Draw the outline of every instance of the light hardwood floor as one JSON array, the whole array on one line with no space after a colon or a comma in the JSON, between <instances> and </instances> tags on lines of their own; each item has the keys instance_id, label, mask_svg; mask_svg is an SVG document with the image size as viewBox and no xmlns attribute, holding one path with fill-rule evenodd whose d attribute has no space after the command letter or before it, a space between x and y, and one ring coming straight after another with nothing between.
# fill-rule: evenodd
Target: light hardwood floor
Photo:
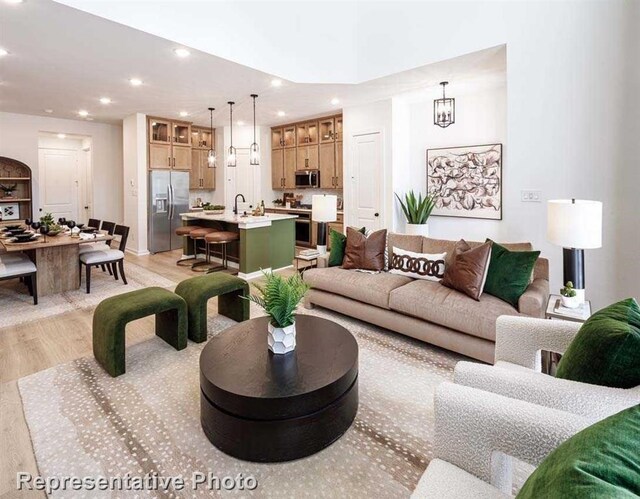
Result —
<instances>
[{"instance_id":1,"label":"light hardwood floor","mask_svg":"<svg viewBox=\"0 0 640 499\"><path fill-rule=\"evenodd\" d=\"M72 311L43 320L0 329L0 432L2 440L0 446L0 499L18 497L45 497L42 493L18 494L15 488L16 472L21 471L37 474L37 468L29 434L23 412L17 381L21 377L79 358L92 355L92 337L91 328L93 309ZM146 268L176 282L198 274L191 271L189 267L178 267L175 263L180 256L180 250L142 257L126 254L126 260ZM154 317L148 317L128 324L126 332L126 345L129 346L154 337Z\"/></svg>"}]
</instances>

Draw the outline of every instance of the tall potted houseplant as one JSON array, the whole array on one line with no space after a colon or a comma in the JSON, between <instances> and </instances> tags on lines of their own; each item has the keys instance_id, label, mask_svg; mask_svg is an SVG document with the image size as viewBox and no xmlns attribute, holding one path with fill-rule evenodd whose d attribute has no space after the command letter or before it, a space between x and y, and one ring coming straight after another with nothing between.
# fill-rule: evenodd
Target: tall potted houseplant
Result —
<instances>
[{"instance_id":1,"label":"tall potted houseplant","mask_svg":"<svg viewBox=\"0 0 640 499\"><path fill-rule=\"evenodd\" d=\"M293 351L296 345L296 335L295 312L302 299L309 288L298 273L286 278L271 272L263 272L265 279L264 284L253 284L260 291L260 295L252 295L247 298L262 307L270 318L268 326L268 348L275 354L283 354Z\"/></svg>"},{"instance_id":2,"label":"tall potted houseplant","mask_svg":"<svg viewBox=\"0 0 640 499\"><path fill-rule=\"evenodd\" d=\"M397 193L395 194L400 204L407 221L406 228L406 233L412 235L421 235L425 237L429 235L428 220L435 205L435 201L433 196L427 195L423 197L420 192L417 197L412 189L404 195L404 202Z\"/></svg>"}]
</instances>

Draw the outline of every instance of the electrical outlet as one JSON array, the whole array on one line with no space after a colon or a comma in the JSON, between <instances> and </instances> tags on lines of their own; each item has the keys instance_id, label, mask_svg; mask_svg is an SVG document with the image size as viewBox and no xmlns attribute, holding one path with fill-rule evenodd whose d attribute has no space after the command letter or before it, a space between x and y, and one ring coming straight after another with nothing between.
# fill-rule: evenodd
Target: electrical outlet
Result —
<instances>
[{"instance_id":1,"label":"electrical outlet","mask_svg":"<svg viewBox=\"0 0 640 499\"><path fill-rule=\"evenodd\" d=\"M542 192L538 190L521 190L521 202L536 202L538 203L542 201Z\"/></svg>"}]
</instances>

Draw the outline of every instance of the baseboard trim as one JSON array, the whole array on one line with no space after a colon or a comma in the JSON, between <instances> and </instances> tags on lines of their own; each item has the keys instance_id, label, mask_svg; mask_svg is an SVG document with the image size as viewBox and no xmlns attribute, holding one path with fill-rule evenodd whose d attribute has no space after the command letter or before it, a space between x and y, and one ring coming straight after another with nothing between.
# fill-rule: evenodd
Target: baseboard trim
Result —
<instances>
[{"instance_id":1,"label":"baseboard trim","mask_svg":"<svg viewBox=\"0 0 640 499\"><path fill-rule=\"evenodd\" d=\"M239 272L237 276L245 280L250 280L264 276L263 275L263 271L267 272L271 271L271 268L268 268L249 273L248 274Z\"/></svg>"},{"instance_id":2,"label":"baseboard trim","mask_svg":"<svg viewBox=\"0 0 640 499\"><path fill-rule=\"evenodd\" d=\"M132 254L136 256L145 256L150 254L151 253L147 250L139 251L128 248L125 248L125 252Z\"/></svg>"}]
</instances>

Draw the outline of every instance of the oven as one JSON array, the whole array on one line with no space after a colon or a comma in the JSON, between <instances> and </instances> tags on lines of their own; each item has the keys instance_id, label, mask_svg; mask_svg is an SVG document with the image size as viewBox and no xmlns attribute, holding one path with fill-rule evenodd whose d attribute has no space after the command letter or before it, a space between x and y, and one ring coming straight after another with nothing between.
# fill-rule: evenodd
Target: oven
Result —
<instances>
[{"instance_id":1,"label":"oven","mask_svg":"<svg viewBox=\"0 0 640 499\"><path fill-rule=\"evenodd\" d=\"M295 188L320 188L320 170L305 170L303 171L296 171L295 176Z\"/></svg>"},{"instance_id":2,"label":"oven","mask_svg":"<svg viewBox=\"0 0 640 499\"><path fill-rule=\"evenodd\" d=\"M311 236L312 230L311 218L309 213L301 213L295 212L297 213L289 213L298 217L295 221L295 239L296 245L301 246L311 247Z\"/></svg>"}]
</instances>

